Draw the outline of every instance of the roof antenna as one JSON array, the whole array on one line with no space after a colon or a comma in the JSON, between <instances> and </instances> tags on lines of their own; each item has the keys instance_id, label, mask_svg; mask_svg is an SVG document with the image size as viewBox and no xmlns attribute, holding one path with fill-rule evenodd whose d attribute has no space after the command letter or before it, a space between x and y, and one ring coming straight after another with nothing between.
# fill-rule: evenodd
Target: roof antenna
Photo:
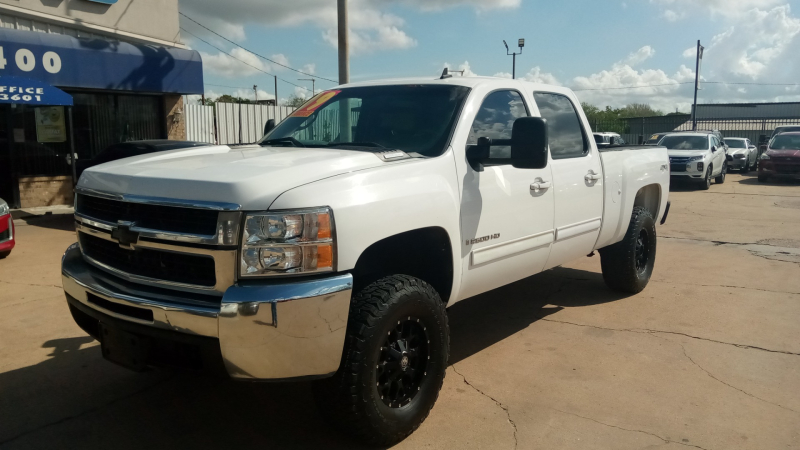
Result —
<instances>
[{"instance_id":1,"label":"roof antenna","mask_svg":"<svg viewBox=\"0 0 800 450\"><path fill-rule=\"evenodd\" d=\"M441 79L445 79L450 78L453 76L448 73L449 71L447 67L445 67L440 78Z\"/></svg>"}]
</instances>

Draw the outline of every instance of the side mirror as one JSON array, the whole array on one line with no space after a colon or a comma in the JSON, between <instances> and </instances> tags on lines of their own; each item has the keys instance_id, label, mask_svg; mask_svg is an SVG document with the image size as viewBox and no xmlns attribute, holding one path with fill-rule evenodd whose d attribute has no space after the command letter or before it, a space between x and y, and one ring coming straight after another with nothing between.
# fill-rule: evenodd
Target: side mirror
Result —
<instances>
[{"instance_id":1,"label":"side mirror","mask_svg":"<svg viewBox=\"0 0 800 450\"><path fill-rule=\"evenodd\" d=\"M269 119L266 123L264 127L264 135L266 135L276 127L276 123L274 119Z\"/></svg>"},{"instance_id":2,"label":"side mirror","mask_svg":"<svg viewBox=\"0 0 800 450\"><path fill-rule=\"evenodd\" d=\"M717 151L717 147L716 146L712 146L711 149L712 153L716 152Z\"/></svg>"},{"instance_id":3,"label":"side mirror","mask_svg":"<svg viewBox=\"0 0 800 450\"><path fill-rule=\"evenodd\" d=\"M548 157L548 132L546 120L539 117L523 117L515 120L512 130L511 149L511 163L513 167L521 169L539 169L547 167Z\"/></svg>"}]
</instances>

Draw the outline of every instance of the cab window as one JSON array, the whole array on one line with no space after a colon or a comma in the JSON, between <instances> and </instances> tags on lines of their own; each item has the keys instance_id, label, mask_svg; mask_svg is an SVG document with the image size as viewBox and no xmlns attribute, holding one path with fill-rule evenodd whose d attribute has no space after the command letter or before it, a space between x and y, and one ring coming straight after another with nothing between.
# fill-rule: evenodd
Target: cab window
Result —
<instances>
[{"instance_id":1,"label":"cab window","mask_svg":"<svg viewBox=\"0 0 800 450\"><path fill-rule=\"evenodd\" d=\"M489 94L484 100L472 125L467 143L469 145L476 145L479 138L484 137L492 139L511 139L513 124L517 118L528 116L527 108L522 97L517 91L509 90L500 90ZM511 150L509 146L492 146L490 150L490 159L505 159L511 157Z\"/></svg>"},{"instance_id":2,"label":"cab window","mask_svg":"<svg viewBox=\"0 0 800 450\"><path fill-rule=\"evenodd\" d=\"M547 93L534 93L534 97L542 117L547 121L550 151L553 159L562 159L582 157L588 154L590 148L577 112L569 98L561 94Z\"/></svg>"}]
</instances>

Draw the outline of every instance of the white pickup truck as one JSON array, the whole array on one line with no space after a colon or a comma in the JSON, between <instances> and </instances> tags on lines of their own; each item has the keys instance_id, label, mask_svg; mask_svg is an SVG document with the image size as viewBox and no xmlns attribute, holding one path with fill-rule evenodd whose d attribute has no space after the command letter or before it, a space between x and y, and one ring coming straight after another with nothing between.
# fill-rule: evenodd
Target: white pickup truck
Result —
<instances>
[{"instance_id":1,"label":"white pickup truck","mask_svg":"<svg viewBox=\"0 0 800 450\"><path fill-rule=\"evenodd\" d=\"M99 340L105 358L138 371L155 364L222 367L230 377L242 380L315 380L315 394L324 412L353 435L373 444L390 444L406 437L426 419L442 385L450 351L447 306L600 250L603 277L610 288L636 294L646 286L653 270L656 252L656 222L667 220L670 171L667 149L660 147L610 147L599 152L577 97L567 88L496 78L413 79L351 84L320 93L272 130L256 145L232 148L214 145L150 154L99 165L84 172L77 186L75 218L78 242L67 249L62 263L63 285L74 321Z\"/></svg>"}]
</instances>

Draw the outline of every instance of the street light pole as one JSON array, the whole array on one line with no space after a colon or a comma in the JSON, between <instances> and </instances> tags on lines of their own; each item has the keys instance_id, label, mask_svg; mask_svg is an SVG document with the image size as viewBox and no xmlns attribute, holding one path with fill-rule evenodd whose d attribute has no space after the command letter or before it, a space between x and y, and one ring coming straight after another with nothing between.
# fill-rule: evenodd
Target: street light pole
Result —
<instances>
[{"instance_id":1,"label":"street light pole","mask_svg":"<svg viewBox=\"0 0 800 450\"><path fill-rule=\"evenodd\" d=\"M704 48L701 44L700 39L697 43L696 76L694 95L694 99L692 117L693 127L693 131L697 131L697 101L700 79L700 71L704 52Z\"/></svg>"},{"instance_id":2,"label":"street light pole","mask_svg":"<svg viewBox=\"0 0 800 450\"><path fill-rule=\"evenodd\" d=\"M520 52L518 53L515 52L511 54L509 48L505 40L503 40L504 45L507 51L507 55L512 56L512 79L515 79L516 56L522 54L522 50L524 46L524 39L519 39L518 42Z\"/></svg>"},{"instance_id":3,"label":"street light pole","mask_svg":"<svg viewBox=\"0 0 800 450\"><path fill-rule=\"evenodd\" d=\"M311 81L312 83L312 98L315 94L315 83L316 79L314 78L307 78L303 79L298 79L298 81Z\"/></svg>"}]
</instances>

